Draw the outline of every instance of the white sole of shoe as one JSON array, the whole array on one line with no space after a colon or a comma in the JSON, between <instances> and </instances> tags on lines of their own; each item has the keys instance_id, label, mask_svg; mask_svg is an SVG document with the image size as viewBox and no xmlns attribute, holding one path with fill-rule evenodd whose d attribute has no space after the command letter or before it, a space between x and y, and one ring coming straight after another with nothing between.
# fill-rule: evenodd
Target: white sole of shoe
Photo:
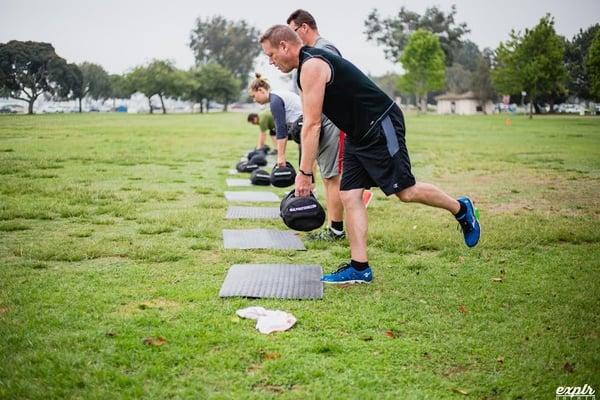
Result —
<instances>
[{"instance_id":1,"label":"white sole of shoe","mask_svg":"<svg viewBox=\"0 0 600 400\"><path fill-rule=\"evenodd\" d=\"M322 281L320 282L331 284L356 284L354 283L363 284L361 283L367 284L371 283L371 281L357 280L351 280L347 281L334 282L326 281Z\"/></svg>"}]
</instances>

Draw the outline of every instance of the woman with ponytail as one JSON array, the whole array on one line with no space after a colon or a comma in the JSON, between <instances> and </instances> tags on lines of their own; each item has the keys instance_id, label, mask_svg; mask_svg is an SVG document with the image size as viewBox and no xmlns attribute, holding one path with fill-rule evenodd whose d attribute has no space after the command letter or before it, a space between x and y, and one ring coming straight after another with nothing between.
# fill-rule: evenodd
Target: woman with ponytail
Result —
<instances>
[{"instance_id":1,"label":"woman with ponytail","mask_svg":"<svg viewBox=\"0 0 600 400\"><path fill-rule=\"evenodd\" d=\"M300 99L298 95L290 91L272 91L267 80L258 73L255 73L256 78L250 83L249 94L255 102L263 105L268 103L275 123L275 127L277 148L277 164L285 167L286 157L285 151L288 137L288 126L294 123L302 114L302 108Z\"/></svg>"}]
</instances>

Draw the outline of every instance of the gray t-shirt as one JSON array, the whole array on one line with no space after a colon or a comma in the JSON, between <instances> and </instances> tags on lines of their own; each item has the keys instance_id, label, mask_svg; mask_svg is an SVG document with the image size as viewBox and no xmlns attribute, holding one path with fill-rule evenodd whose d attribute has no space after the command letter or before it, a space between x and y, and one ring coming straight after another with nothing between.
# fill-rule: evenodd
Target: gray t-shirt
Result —
<instances>
[{"instance_id":1,"label":"gray t-shirt","mask_svg":"<svg viewBox=\"0 0 600 400\"><path fill-rule=\"evenodd\" d=\"M315 43L313 47L323 49L328 51L341 57L341 52L337 49L333 43L322 37L319 37Z\"/></svg>"}]
</instances>

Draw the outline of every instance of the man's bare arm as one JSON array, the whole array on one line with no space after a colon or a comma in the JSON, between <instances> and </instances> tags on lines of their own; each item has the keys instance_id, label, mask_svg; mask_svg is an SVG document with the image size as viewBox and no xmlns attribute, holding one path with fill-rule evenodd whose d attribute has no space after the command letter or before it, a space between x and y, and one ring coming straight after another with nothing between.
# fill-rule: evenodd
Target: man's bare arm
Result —
<instances>
[{"instance_id":1,"label":"man's bare arm","mask_svg":"<svg viewBox=\"0 0 600 400\"><path fill-rule=\"evenodd\" d=\"M303 64L300 77L300 81L302 89L303 123L301 134L301 141L302 155L300 165L300 170L306 172L311 172L317 154L320 136L321 124L321 118L325 89L326 85L330 78L331 72L329 65L323 60L316 58L312 58ZM305 196L309 194L310 190L310 183L302 173L299 173L301 179L296 181L296 191L299 196Z\"/></svg>"}]
</instances>

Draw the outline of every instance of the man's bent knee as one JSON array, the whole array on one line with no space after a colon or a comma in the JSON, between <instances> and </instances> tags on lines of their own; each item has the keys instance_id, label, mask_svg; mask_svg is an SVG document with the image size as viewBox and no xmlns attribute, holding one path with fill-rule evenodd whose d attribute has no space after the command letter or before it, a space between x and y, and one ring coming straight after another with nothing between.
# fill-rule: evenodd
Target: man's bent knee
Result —
<instances>
[{"instance_id":1,"label":"man's bent knee","mask_svg":"<svg viewBox=\"0 0 600 400\"><path fill-rule=\"evenodd\" d=\"M415 190L414 192L414 185L410 187L406 188L401 191L396 193L396 196L403 202L412 202L414 199Z\"/></svg>"}]
</instances>

